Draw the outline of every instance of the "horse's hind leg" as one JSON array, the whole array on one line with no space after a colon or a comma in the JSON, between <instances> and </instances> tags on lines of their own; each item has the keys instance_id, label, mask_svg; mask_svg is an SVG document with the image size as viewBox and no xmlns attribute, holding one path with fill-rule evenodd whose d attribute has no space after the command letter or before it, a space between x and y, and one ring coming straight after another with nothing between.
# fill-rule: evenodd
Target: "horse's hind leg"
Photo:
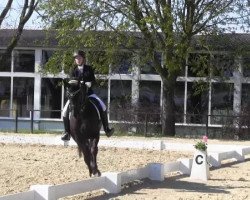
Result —
<instances>
[{"instance_id":1,"label":"horse's hind leg","mask_svg":"<svg viewBox=\"0 0 250 200\"><path fill-rule=\"evenodd\" d=\"M90 165L91 163L92 172L93 176L101 176L101 172L99 170L97 164L97 158L98 148L99 136L98 138L90 139L90 146L91 158Z\"/></svg>"}]
</instances>

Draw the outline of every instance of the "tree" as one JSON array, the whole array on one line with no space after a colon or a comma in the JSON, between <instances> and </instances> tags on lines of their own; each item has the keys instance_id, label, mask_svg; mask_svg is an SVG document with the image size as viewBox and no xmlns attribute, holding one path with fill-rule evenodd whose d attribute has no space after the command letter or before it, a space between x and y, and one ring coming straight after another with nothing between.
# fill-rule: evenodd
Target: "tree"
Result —
<instances>
[{"instance_id":1,"label":"tree","mask_svg":"<svg viewBox=\"0 0 250 200\"><path fill-rule=\"evenodd\" d=\"M0 70L4 67L3 63L10 57L12 51L16 46L21 36L25 25L32 15L34 11L38 4L39 0L23 0L22 7L22 8L20 11L19 21L18 19L17 22L17 26L15 29L11 39L8 44L6 48L4 53L1 55L0 56L0 63L2 63L0 66ZM13 5L13 0L8 0L6 4L3 8L0 15L0 29L5 19L6 21L8 17L7 17L11 10Z\"/></svg>"},{"instance_id":2,"label":"tree","mask_svg":"<svg viewBox=\"0 0 250 200\"><path fill-rule=\"evenodd\" d=\"M166 135L175 135L175 121L174 90L177 76L185 69L187 55L192 51L192 47L191 43L196 35L204 36L211 35L216 35L225 32L236 31L240 23L242 30L247 27L245 31L249 31L249 12L246 0L139 0L84 0L80 1L72 0L49 0L44 2L42 7L51 23L57 27L59 43L64 47L76 48L83 45L87 48L97 49L101 47L106 52L107 60L112 63L112 57L118 49L132 50L136 53L143 49L143 55L153 62L153 66L162 79L163 85L162 124L162 132ZM156 52L161 52L163 57L162 63L156 56Z\"/></svg>"}]
</instances>

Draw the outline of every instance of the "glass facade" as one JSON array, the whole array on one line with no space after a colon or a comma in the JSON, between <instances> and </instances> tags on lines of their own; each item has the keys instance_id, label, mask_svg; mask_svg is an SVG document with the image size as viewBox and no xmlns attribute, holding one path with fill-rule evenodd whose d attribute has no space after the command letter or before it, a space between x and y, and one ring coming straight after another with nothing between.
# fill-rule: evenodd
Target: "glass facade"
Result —
<instances>
[{"instance_id":1,"label":"glass facade","mask_svg":"<svg viewBox=\"0 0 250 200\"><path fill-rule=\"evenodd\" d=\"M213 55L211 59L212 69L212 76L214 76L227 77L225 78L231 77L233 76L234 66L234 57L229 55L225 55L221 54L222 55Z\"/></svg>"},{"instance_id":2,"label":"glass facade","mask_svg":"<svg viewBox=\"0 0 250 200\"><path fill-rule=\"evenodd\" d=\"M187 85L187 123L202 124L206 123L206 116L208 113L208 100L209 96L208 89L208 84L206 83L192 82L188 82Z\"/></svg>"},{"instance_id":3,"label":"glass facade","mask_svg":"<svg viewBox=\"0 0 250 200\"><path fill-rule=\"evenodd\" d=\"M250 56L246 57L248 56L244 56L242 60L243 70L243 76L248 77L250 77Z\"/></svg>"},{"instance_id":4,"label":"glass facade","mask_svg":"<svg viewBox=\"0 0 250 200\"><path fill-rule=\"evenodd\" d=\"M139 86L139 112L138 119L142 121L144 121L146 116L144 115L147 114L147 120L150 122L159 122L160 120L160 113L161 89L161 82L159 81L140 81Z\"/></svg>"},{"instance_id":5,"label":"glass facade","mask_svg":"<svg viewBox=\"0 0 250 200\"><path fill-rule=\"evenodd\" d=\"M0 77L0 117L9 117L10 113L10 105L11 95L10 97L11 91L11 81L10 77Z\"/></svg>"},{"instance_id":6,"label":"glass facade","mask_svg":"<svg viewBox=\"0 0 250 200\"><path fill-rule=\"evenodd\" d=\"M34 102L34 78L28 78L14 77L13 84L13 109L17 109L18 111L18 116L21 117L30 117L30 110L34 109L33 108Z\"/></svg>"},{"instance_id":7,"label":"glass facade","mask_svg":"<svg viewBox=\"0 0 250 200\"><path fill-rule=\"evenodd\" d=\"M209 72L210 68L209 64L210 56L209 54L203 54L205 53L200 54L196 53L191 53L188 58L188 76L191 77L200 77L209 76Z\"/></svg>"},{"instance_id":8,"label":"glass facade","mask_svg":"<svg viewBox=\"0 0 250 200\"><path fill-rule=\"evenodd\" d=\"M107 107L108 103L108 81L106 80L97 80L97 83L93 85L93 89L95 94L104 102Z\"/></svg>"},{"instance_id":9,"label":"glass facade","mask_svg":"<svg viewBox=\"0 0 250 200\"><path fill-rule=\"evenodd\" d=\"M43 50L42 53L42 64L43 66L48 62L49 58L53 55L54 51L52 50Z\"/></svg>"},{"instance_id":10,"label":"glass facade","mask_svg":"<svg viewBox=\"0 0 250 200\"><path fill-rule=\"evenodd\" d=\"M220 54L192 53L189 57L186 70L178 80L176 84L174 96L175 105L176 123L193 126L202 125L207 123L207 115L212 115L209 119L209 125L214 126L220 126L225 124L226 116L233 115L237 110L236 105L240 103L241 114L249 114L250 100L249 57L245 55L240 59L234 59L233 56ZM147 62L143 65L136 63L136 55L126 52L120 52L117 56L116 62L107 65L105 58L105 52L101 51L91 51L87 53L87 63L94 66L99 65L96 69L96 73L101 75L96 76L97 84L93 86L94 91L104 102L107 106L110 120L116 123L124 121L133 122L143 122L145 115L139 113L145 112L154 117L149 118L149 122L160 121L162 89L161 77L155 72L152 62ZM1 65L0 72L0 118L11 118L15 116L13 110L18 110L18 116L22 118L30 118L30 110L40 110L35 114L36 120L62 120L61 112L66 101L65 89L62 85L62 79L66 74L60 74L55 76L51 74L40 74L35 67L35 63L41 67L46 63L55 50L42 49L40 48L27 49L16 49L5 60ZM241 80L236 77L233 72L235 64L233 60L240 60L242 68ZM161 53L156 53L155 56L161 62ZM132 73L130 72L138 66L138 73ZM215 79L221 75L227 79ZM4 54L3 48L0 52L0 56ZM204 79L207 75L211 79ZM153 114L158 113L157 117ZM240 102L236 102L238 98ZM240 98L235 96L240 95Z\"/></svg>"},{"instance_id":11,"label":"glass facade","mask_svg":"<svg viewBox=\"0 0 250 200\"><path fill-rule=\"evenodd\" d=\"M141 74L157 74L157 73L154 67L153 68L153 64L152 60L148 61L149 60L143 60L144 56L142 54L140 59L142 60L140 62L145 64L141 64L140 70L141 68ZM161 64L162 60L162 54L159 52L155 52L154 57L155 55L155 59L157 59ZM146 57L145 59L147 59Z\"/></svg>"},{"instance_id":12,"label":"glass facade","mask_svg":"<svg viewBox=\"0 0 250 200\"><path fill-rule=\"evenodd\" d=\"M185 94L185 82L177 82L176 84L174 96L175 108L176 119L176 123L183 123L184 121L184 104L185 98L184 100Z\"/></svg>"},{"instance_id":13,"label":"glass facade","mask_svg":"<svg viewBox=\"0 0 250 200\"><path fill-rule=\"evenodd\" d=\"M112 62L111 69L111 73L118 74L127 74L131 73L132 67L132 53L126 52L120 52L116 55L115 56L115 60L113 64Z\"/></svg>"},{"instance_id":14,"label":"glass facade","mask_svg":"<svg viewBox=\"0 0 250 200\"><path fill-rule=\"evenodd\" d=\"M5 50L0 50L0 60L1 58L0 67L0 72L10 72L11 70L11 55L5 55Z\"/></svg>"},{"instance_id":15,"label":"glass facade","mask_svg":"<svg viewBox=\"0 0 250 200\"><path fill-rule=\"evenodd\" d=\"M242 91L241 106L241 111L242 113L250 116L250 84L242 84Z\"/></svg>"},{"instance_id":16,"label":"glass facade","mask_svg":"<svg viewBox=\"0 0 250 200\"><path fill-rule=\"evenodd\" d=\"M212 86L211 105L211 113L213 116L211 122L213 124L225 124L225 119L226 121L228 120L227 116L232 115L233 115L233 102L234 88L232 83L213 83Z\"/></svg>"},{"instance_id":17,"label":"glass facade","mask_svg":"<svg viewBox=\"0 0 250 200\"><path fill-rule=\"evenodd\" d=\"M131 119L130 114L125 112L131 110L131 103L132 81L128 80L111 80L110 83L110 120L129 120Z\"/></svg>"},{"instance_id":18,"label":"glass facade","mask_svg":"<svg viewBox=\"0 0 250 200\"><path fill-rule=\"evenodd\" d=\"M107 57L105 51L88 51L90 52L86 52L86 54L87 64L88 64L92 65L95 70L95 73L98 74L108 74L109 72L109 65L107 61Z\"/></svg>"},{"instance_id":19,"label":"glass facade","mask_svg":"<svg viewBox=\"0 0 250 200\"><path fill-rule=\"evenodd\" d=\"M61 118L61 111L62 83L62 79L56 78L42 78L41 87L42 85L41 92L41 118Z\"/></svg>"},{"instance_id":20,"label":"glass facade","mask_svg":"<svg viewBox=\"0 0 250 200\"><path fill-rule=\"evenodd\" d=\"M15 50L14 53L14 72L34 72L35 62L35 51L33 50Z\"/></svg>"},{"instance_id":21,"label":"glass facade","mask_svg":"<svg viewBox=\"0 0 250 200\"><path fill-rule=\"evenodd\" d=\"M139 106L140 110L144 110L150 112L159 112L160 110L161 89L161 82L159 81L140 81L139 86Z\"/></svg>"}]
</instances>

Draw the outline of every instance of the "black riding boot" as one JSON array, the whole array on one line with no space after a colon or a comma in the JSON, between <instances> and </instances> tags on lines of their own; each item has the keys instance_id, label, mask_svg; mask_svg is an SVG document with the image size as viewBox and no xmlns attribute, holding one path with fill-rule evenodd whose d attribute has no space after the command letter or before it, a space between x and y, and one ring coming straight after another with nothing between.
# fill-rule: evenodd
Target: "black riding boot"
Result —
<instances>
[{"instance_id":1,"label":"black riding boot","mask_svg":"<svg viewBox=\"0 0 250 200\"><path fill-rule=\"evenodd\" d=\"M70 125L69 118L67 117L63 117L63 119L65 131L62 137L60 138L64 141L69 141L70 139Z\"/></svg>"},{"instance_id":2,"label":"black riding boot","mask_svg":"<svg viewBox=\"0 0 250 200\"><path fill-rule=\"evenodd\" d=\"M103 126L105 132L107 137L108 137L112 136L114 132L114 128L109 128L108 121L107 112L105 111L101 111L100 114L101 114L101 118Z\"/></svg>"}]
</instances>

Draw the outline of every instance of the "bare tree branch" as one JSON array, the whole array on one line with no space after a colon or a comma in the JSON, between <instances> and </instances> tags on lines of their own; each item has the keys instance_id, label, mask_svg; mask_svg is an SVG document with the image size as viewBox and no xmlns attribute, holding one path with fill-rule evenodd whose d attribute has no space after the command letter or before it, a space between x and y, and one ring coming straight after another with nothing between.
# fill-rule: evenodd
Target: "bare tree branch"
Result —
<instances>
[{"instance_id":1,"label":"bare tree branch","mask_svg":"<svg viewBox=\"0 0 250 200\"><path fill-rule=\"evenodd\" d=\"M30 18L38 3L38 1L36 2L35 0L31 0L30 4L28 1L29 0L25 0L23 8L20 16L20 20L16 31L12 39L7 47L6 52L6 54L10 54L13 49L14 49L18 42L22 34L24 27L26 23ZM27 10L28 8L28 12Z\"/></svg>"},{"instance_id":2,"label":"bare tree branch","mask_svg":"<svg viewBox=\"0 0 250 200\"><path fill-rule=\"evenodd\" d=\"M13 2L13 0L9 0L7 3L0 16L0 28L1 26L3 21L10 9Z\"/></svg>"},{"instance_id":3,"label":"bare tree branch","mask_svg":"<svg viewBox=\"0 0 250 200\"><path fill-rule=\"evenodd\" d=\"M3 55L1 56L0 57L0 63L2 63L2 61L11 55L11 53L16 46L22 34L24 27L26 23L30 18L38 4L38 2L41 0L31 0L29 3L29 0L25 0L23 6L20 16L20 18L18 26L13 35L11 40L7 46L5 51ZM4 15L2 11L1 17L2 16L6 16L6 15L10 9L11 5L11 4L13 0L9 0L8 5L10 6L5 9ZM1 20L4 20L4 18L1 18ZM3 66L0 66L0 70L1 68ZM2 21L1 22L2 24Z\"/></svg>"}]
</instances>

